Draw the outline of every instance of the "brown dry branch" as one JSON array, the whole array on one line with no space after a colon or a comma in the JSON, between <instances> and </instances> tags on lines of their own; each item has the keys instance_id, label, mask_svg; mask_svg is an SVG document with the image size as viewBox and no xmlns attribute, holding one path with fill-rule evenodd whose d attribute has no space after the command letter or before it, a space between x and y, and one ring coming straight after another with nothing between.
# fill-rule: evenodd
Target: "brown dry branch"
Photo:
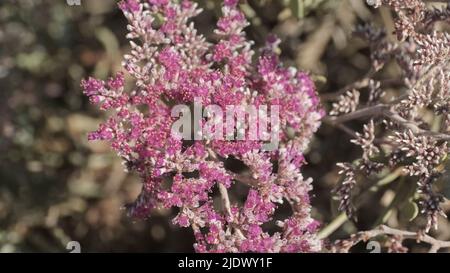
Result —
<instances>
[{"instance_id":1,"label":"brown dry branch","mask_svg":"<svg viewBox=\"0 0 450 273\"><path fill-rule=\"evenodd\" d=\"M352 247L361 242L366 242L380 236L396 237L396 241L401 243L405 240L411 239L415 240L419 242L427 243L430 247L428 253L435 253L440 250L446 248L450 248L450 241L444 241L436 239L428 235L424 234L420 232L415 232L407 231L389 227L385 225L380 226L371 230L359 232L355 234L351 235L350 239L342 240L338 240L332 244L329 251L336 252L348 252Z\"/></svg>"}]
</instances>

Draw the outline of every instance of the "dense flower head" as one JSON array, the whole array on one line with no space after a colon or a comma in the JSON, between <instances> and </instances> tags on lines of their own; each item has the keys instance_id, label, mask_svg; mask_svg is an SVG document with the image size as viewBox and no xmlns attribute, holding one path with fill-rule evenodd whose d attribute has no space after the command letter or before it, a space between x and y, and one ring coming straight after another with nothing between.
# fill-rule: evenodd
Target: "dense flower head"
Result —
<instances>
[{"instance_id":1,"label":"dense flower head","mask_svg":"<svg viewBox=\"0 0 450 273\"><path fill-rule=\"evenodd\" d=\"M217 42L210 42L198 33L190 19L202 12L192 1L146 0L125 0L119 4L129 22L127 38L131 40L131 52L124 56L123 67L134 80L132 91L125 92L124 74L120 73L106 82L90 78L81 83L85 94L103 110L111 109L116 112L94 132L89 135L89 140L108 140L115 151L124 159L127 169L139 174L143 182L142 192L134 203L127 206L130 215L137 217L148 217L152 209L159 207L178 208L179 212L173 221L176 225L193 228L196 239L195 250L199 252L296 252L319 251L322 245L316 234L318 224L311 216L309 195L312 180L303 178L300 169L305 162L303 154L324 113L319 103L312 80L306 73L282 66L274 50L280 41L272 35L254 63L253 42L247 39L243 30L249 23L239 9L237 0L225 0L215 33L219 38ZM227 106L266 105L279 107L280 128L276 131L280 140L278 149L270 151L263 149L264 141L252 139L235 140L221 139L188 141L170 132L175 119L171 114L171 106L178 104L191 104L198 99L204 105L216 104L225 111ZM291 216L277 223L278 231L269 233L262 225L272 220L277 207L284 202L290 203L292 210ZM229 201L228 193L236 182L250 187L244 204ZM246 167L249 172L235 172L226 167L227 160L233 158ZM221 206L215 203L218 188L220 194ZM200 123L206 123L209 117L203 116ZM246 132L248 124L239 129Z\"/></svg>"}]
</instances>

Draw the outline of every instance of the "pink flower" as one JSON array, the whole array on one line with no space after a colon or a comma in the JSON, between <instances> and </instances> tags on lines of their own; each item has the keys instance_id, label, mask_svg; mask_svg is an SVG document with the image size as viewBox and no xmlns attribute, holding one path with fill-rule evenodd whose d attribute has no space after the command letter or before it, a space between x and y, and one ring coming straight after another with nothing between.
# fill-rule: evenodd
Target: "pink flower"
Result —
<instances>
[{"instance_id":1,"label":"pink flower","mask_svg":"<svg viewBox=\"0 0 450 273\"><path fill-rule=\"evenodd\" d=\"M103 81L92 78L87 79L89 80L83 80L81 83L82 89L83 87L84 93L88 96L92 96L97 95L101 92L104 87L104 83Z\"/></svg>"},{"instance_id":2,"label":"pink flower","mask_svg":"<svg viewBox=\"0 0 450 273\"><path fill-rule=\"evenodd\" d=\"M238 0L224 0L223 17L218 20L215 32L221 39L216 43L209 43L201 34L194 32L186 22L198 14L197 4L187 0L180 1L158 0L126 0L119 4L129 22L129 32L127 36L132 40L132 51L124 57L123 67L136 84L130 91L125 91L124 73L119 73L106 83L90 78L81 83L85 94L103 110L110 109L116 112L94 132L89 135L89 140L106 140L123 160L128 170L136 172L143 180L142 192L134 203L127 206L130 215L136 217L148 217L153 209L160 207L175 207L180 211L172 222L182 227L192 227L196 239L195 250L199 252L299 252L320 251L322 242L316 236L318 224L310 215L311 207L309 197L312 179L303 179L300 169L305 161L303 154L323 115L313 82L308 75L291 68L283 67L274 51L280 40L270 35L266 46L254 64L253 42L248 40L243 29L249 24L237 6ZM197 97L204 105L215 104L223 110L228 106L256 105L279 106L280 112L279 149L272 151L264 150L264 140L231 140L221 139L187 141L171 134L171 127L175 120L171 115L171 104L192 104ZM277 207L284 202L291 204L293 215L282 221L278 221L279 230L270 234L263 225L273 220ZM244 205L239 206L238 202L230 201L227 193L237 183L243 183L250 187ZM226 161L232 158L241 162L248 171L244 174L228 168ZM152 23L156 15L163 16L163 25L159 27ZM219 207L213 202L217 191L223 204ZM295 134L288 136L285 132L294 130ZM203 124L208 120L203 117L199 124Z\"/></svg>"},{"instance_id":3,"label":"pink flower","mask_svg":"<svg viewBox=\"0 0 450 273\"><path fill-rule=\"evenodd\" d=\"M124 11L132 12L136 12L139 11L139 0L124 0L120 2L119 3L119 7Z\"/></svg>"},{"instance_id":4,"label":"pink flower","mask_svg":"<svg viewBox=\"0 0 450 273\"><path fill-rule=\"evenodd\" d=\"M236 6L239 1L240 0L224 0L224 5L227 6L232 7Z\"/></svg>"}]
</instances>

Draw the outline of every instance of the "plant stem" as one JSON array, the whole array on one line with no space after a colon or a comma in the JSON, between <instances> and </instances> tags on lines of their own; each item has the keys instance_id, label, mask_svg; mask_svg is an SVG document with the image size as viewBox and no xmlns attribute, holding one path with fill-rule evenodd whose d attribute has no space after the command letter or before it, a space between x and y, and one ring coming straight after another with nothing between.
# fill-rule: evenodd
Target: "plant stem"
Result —
<instances>
[{"instance_id":1,"label":"plant stem","mask_svg":"<svg viewBox=\"0 0 450 273\"><path fill-rule=\"evenodd\" d=\"M394 208L399 202L403 200L403 198L404 194L402 194L402 190L404 189L405 182L404 184L404 177L402 178L395 191L395 196L384 210L379 216L377 220L375 222L374 226L378 226L387 222L387 221L391 215Z\"/></svg>"},{"instance_id":2,"label":"plant stem","mask_svg":"<svg viewBox=\"0 0 450 273\"><path fill-rule=\"evenodd\" d=\"M381 187L386 185L396 180L402 173L402 168L398 168L392 172L376 182L375 184L367 188L360 197L356 205L357 208L362 205L363 201L367 200L367 194L373 192L377 192ZM348 218L345 213L341 213L335 218L326 226L318 232L318 239L322 239L326 238L333 233L338 229L346 222L347 222Z\"/></svg>"},{"instance_id":3,"label":"plant stem","mask_svg":"<svg viewBox=\"0 0 450 273\"><path fill-rule=\"evenodd\" d=\"M345 212L342 212L331 222L321 230L319 231L317 236L318 236L319 239L323 239L326 238L333 233L347 221L348 219L347 214L346 216Z\"/></svg>"}]
</instances>

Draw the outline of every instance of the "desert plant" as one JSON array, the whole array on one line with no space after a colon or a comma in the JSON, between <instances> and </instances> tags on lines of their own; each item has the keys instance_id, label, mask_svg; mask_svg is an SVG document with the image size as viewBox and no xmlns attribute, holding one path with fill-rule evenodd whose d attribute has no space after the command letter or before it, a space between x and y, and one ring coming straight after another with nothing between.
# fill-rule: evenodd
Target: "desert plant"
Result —
<instances>
[{"instance_id":1,"label":"desert plant","mask_svg":"<svg viewBox=\"0 0 450 273\"><path fill-rule=\"evenodd\" d=\"M445 5L440 8L434 8L427 5L427 1L413 0L404 1L396 0L366 1L374 8L384 6L394 13L394 36L390 36L388 30L378 28L374 25L363 25L356 29L355 33L368 42L371 50L371 68L361 80L350 84L333 95L336 100L331 106L330 116L326 121L344 130L354 138L352 142L360 147L362 151L361 157L356 159L351 163L338 163L343 179L335 190L340 203L339 208L346 213L348 217L356 220L357 210L354 200L354 190L358 180L363 180L383 173L395 173L400 182L392 202L376 223L381 225L387 219L386 215L395 207L401 207L409 213L409 222L416 218L419 204L421 213L426 217L426 222L418 236L423 239L433 226L437 229L439 215L446 217L440 205L444 201L444 197L439 191L439 184L448 183L445 173L448 169L447 157L449 152L448 141L450 137L450 99L450 53L449 49L450 39L449 33L439 29L439 22L449 22L450 18L449 6ZM384 78L382 72L389 66L395 66L400 71L397 78ZM345 124L356 120L364 120L363 133L357 133ZM359 238L369 233L362 233L351 238ZM430 250L437 251L434 245ZM395 83L396 89L390 88ZM363 93L366 99L362 101ZM342 241L338 242L342 248Z\"/></svg>"},{"instance_id":2,"label":"desert plant","mask_svg":"<svg viewBox=\"0 0 450 273\"><path fill-rule=\"evenodd\" d=\"M143 180L142 192L134 204L128 206L128 213L135 217L148 217L151 210L160 206L180 209L173 222L179 226L192 228L196 239L195 250L201 252L299 252L321 251L322 244L316 235L318 224L311 216L309 195L312 179L304 178L300 170L305 161L303 154L324 113L320 106L313 82L306 73L282 66L275 52L279 40L271 36L254 63L253 42L247 39L243 30L248 24L245 17L237 6L237 0L225 0L215 31L216 40L207 39L197 31L190 19L202 12L194 2L186 1L152 0L148 1L128 0L118 4L129 21L127 38L131 40L131 52L124 56L123 68L134 79L132 91L126 91L124 73L120 73L106 82L91 78L82 82L84 93L103 110L110 110L115 113L95 132L89 135L89 140L107 140L122 159L127 170L137 172ZM188 139L191 134L198 134L197 123L187 137L181 138L171 130L176 118L170 113L173 105L193 105L197 99L204 105L214 104L225 112L228 106L279 106L279 125L270 124L280 147L271 151L264 149L265 140L258 139L229 140L225 139ZM285 219L276 221L277 230L270 233L262 227L273 219L276 208L285 201L291 206L292 213ZM244 202L230 202L229 190L237 183L249 186L248 194ZM207 114L198 122L211 125L217 130L221 124L215 123L215 117ZM241 124L234 128L232 133L248 135L249 126ZM244 171L233 170L225 164L231 159L238 162ZM214 196L220 195L221 205L214 203Z\"/></svg>"}]
</instances>

